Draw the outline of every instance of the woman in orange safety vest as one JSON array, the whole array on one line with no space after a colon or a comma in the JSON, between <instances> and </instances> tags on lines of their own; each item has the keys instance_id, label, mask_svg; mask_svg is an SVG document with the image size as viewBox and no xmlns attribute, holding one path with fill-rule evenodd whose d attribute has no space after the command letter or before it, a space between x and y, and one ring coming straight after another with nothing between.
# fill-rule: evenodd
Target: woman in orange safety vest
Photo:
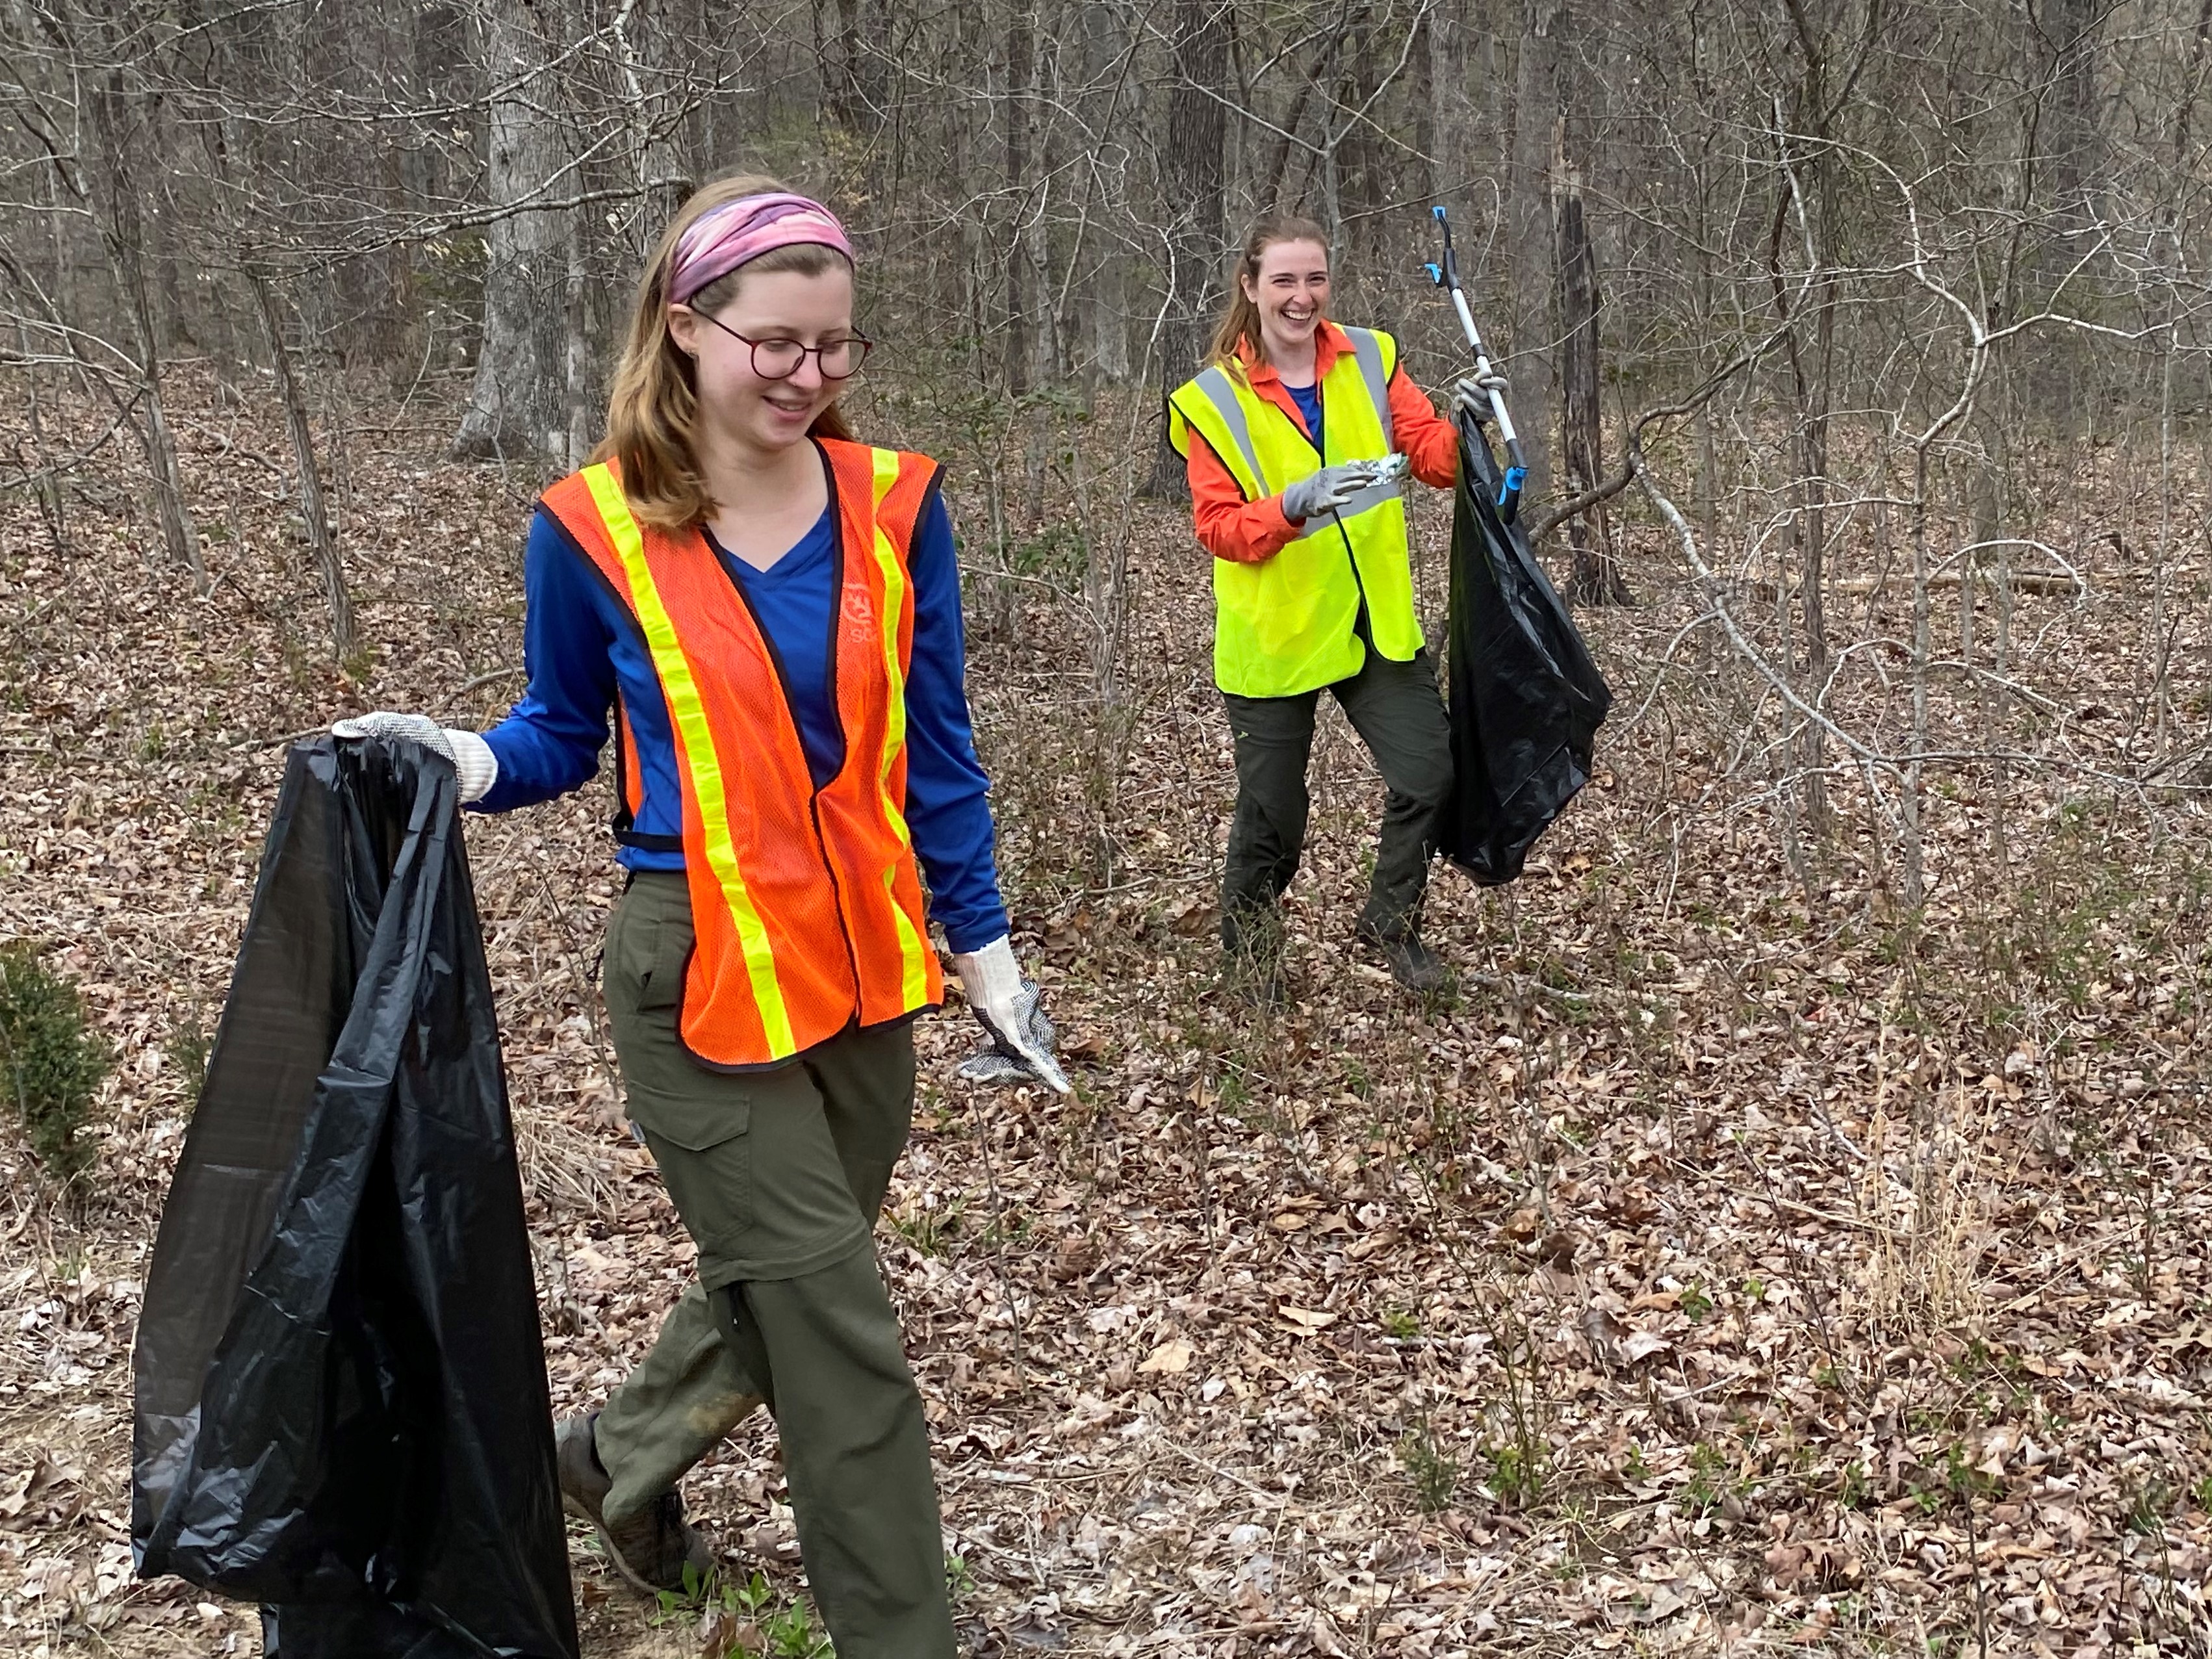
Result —
<instances>
[{"instance_id":1,"label":"woman in orange safety vest","mask_svg":"<svg viewBox=\"0 0 2212 1659\"><path fill-rule=\"evenodd\" d=\"M596 1523L612 1565L646 1590L678 1590L714 1559L676 1498L677 1480L763 1400L776 1420L805 1565L843 1659L932 1659L954 1652L925 1418L872 1248L872 1229L911 1123L915 1070L909 1018L941 1000L942 975L928 927L942 924L968 999L992 1042L963 1073L1066 1090L1035 989L1016 968L993 861L993 826L965 702L957 565L934 461L854 441L835 401L871 347L854 325L854 250L830 210L760 178L708 185L682 207L642 276L598 459L542 496L526 556L527 692L504 721L481 736L389 713L338 724L339 736L411 736L454 761L464 799L483 811L524 806L581 785L612 734L620 803L615 830L629 880L610 921L603 981L629 1109L698 1249L698 1279L667 1317L655 1347L597 1412L560 1425L560 1479L568 1505Z\"/></svg>"}]
</instances>

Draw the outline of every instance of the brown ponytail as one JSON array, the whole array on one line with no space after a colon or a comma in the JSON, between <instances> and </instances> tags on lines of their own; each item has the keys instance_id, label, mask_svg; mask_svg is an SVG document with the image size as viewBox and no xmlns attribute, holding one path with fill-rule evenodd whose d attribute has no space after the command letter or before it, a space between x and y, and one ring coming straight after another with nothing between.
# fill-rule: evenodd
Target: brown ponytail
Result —
<instances>
[{"instance_id":1,"label":"brown ponytail","mask_svg":"<svg viewBox=\"0 0 2212 1659\"><path fill-rule=\"evenodd\" d=\"M1258 307L1243 291L1246 279L1256 282L1261 257L1267 247L1291 241L1311 241L1322 246L1326 255L1331 252L1328 234L1319 223L1300 216L1279 212L1265 215L1254 223L1231 272L1229 301L1212 337L1206 355L1210 363L1234 369L1241 349L1248 346L1256 354L1261 350L1261 319Z\"/></svg>"}]
</instances>

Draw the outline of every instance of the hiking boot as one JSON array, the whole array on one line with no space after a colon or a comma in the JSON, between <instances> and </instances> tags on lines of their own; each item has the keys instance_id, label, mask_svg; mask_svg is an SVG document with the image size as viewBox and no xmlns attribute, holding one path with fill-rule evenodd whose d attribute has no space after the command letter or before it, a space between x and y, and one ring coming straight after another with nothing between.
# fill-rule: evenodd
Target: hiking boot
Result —
<instances>
[{"instance_id":1,"label":"hiking boot","mask_svg":"<svg viewBox=\"0 0 2212 1659\"><path fill-rule=\"evenodd\" d=\"M1420 939L1412 928L1390 935L1363 921L1355 930L1355 939L1379 953L1395 981L1406 989L1426 995L1443 989L1448 981L1448 972L1442 960Z\"/></svg>"},{"instance_id":2,"label":"hiking boot","mask_svg":"<svg viewBox=\"0 0 2212 1659\"><path fill-rule=\"evenodd\" d=\"M601 1507L612 1484L596 1453L593 1431L598 1413L564 1419L556 1431L559 1480L566 1510L593 1524L610 1561L626 1581L649 1595L664 1590L679 1594L694 1586L702 1587L714 1571L715 1556L703 1537L685 1521L680 1498L672 1491L662 1494L637 1515L609 1522ZM686 1584L686 1567L692 1570L693 1586Z\"/></svg>"}]
</instances>

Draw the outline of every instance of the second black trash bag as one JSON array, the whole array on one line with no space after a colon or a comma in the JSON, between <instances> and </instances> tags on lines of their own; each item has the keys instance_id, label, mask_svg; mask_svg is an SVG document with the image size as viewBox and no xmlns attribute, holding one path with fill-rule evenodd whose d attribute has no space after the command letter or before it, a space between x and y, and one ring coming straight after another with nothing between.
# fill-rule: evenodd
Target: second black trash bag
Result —
<instances>
[{"instance_id":1,"label":"second black trash bag","mask_svg":"<svg viewBox=\"0 0 2212 1659\"><path fill-rule=\"evenodd\" d=\"M532 1265L491 993L460 836L453 768L416 745L321 740L294 748L208 1074L160 1225L134 1357L133 1536L138 1569L264 1604L266 1650L284 1659L574 1659L577 1643Z\"/></svg>"},{"instance_id":2,"label":"second black trash bag","mask_svg":"<svg viewBox=\"0 0 2212 1659\"><path fill-rule=\"evenodd\" d=\"M1459 418L1461 466L1455 509L1449 616L1449 716L1456 780L1440 839L1444 855L1482 884L1503 884L1519 876L1530 848L1589 779L1595 734L1611 706L1612 696L1561 599L1532 553L1522 525L1502 523L1496 507L1503 477L1479 426Z\"/></svg>"}]
</instances>

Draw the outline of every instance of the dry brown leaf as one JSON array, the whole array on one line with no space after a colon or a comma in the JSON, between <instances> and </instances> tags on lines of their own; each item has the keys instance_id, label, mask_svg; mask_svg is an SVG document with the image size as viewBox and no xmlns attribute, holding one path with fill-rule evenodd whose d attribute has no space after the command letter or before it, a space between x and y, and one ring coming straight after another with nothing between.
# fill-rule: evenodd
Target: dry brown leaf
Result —
<instances>
[{"instance_id":1,"label":"dry brown leaf","mask_svg":"<svg viewBox=\"0 0 2212 1659\"><path fill-rule=\"evenodd\" d=\"M1194 1346L1184 1339L1174 1338L1159 1344L1137 1368L1139 1374L1181 1375L1189 1370L1195 1352Z\"/></svg>"}]
</instances>

